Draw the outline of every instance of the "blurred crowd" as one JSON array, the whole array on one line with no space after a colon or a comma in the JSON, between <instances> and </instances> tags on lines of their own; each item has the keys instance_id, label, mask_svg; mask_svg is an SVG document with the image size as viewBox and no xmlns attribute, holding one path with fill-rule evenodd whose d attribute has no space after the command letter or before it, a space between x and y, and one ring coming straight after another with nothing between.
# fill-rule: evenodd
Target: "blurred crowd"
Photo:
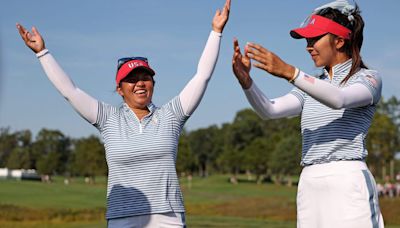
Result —
<instances>
[{"instance_id":1,"label":"blurred crowd","mask_svg":"<svg viewBox=\"0 0 400 228\"><path fill-rule=\"evenodd\" d=\"M391 198L396 197L400 197L400 173L398 173L395 178L395 182L391 182L390 177L388 176L386 176L383 184L381 183L377 183L377 190L380 197L389 197Z\"/></svg>"}]
</instances>

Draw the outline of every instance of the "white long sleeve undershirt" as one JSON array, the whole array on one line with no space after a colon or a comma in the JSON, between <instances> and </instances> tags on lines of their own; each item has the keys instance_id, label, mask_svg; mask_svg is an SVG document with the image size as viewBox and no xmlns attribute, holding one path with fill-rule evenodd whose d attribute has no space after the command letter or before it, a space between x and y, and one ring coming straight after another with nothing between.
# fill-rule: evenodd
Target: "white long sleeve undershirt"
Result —
<instances>
[{"instance_id":1,"label":"white long sleeve undershirt","mask_svg":"<svg viewBox=\"0 0 400 228\"><path fill-rule=\"evenodd\" d=\"M181 92L179 95L182 105L183 110L186 115L191 115L200 103L213 72L217 61L220 47L220 42L222 34L217 32L211 31L207 42L198 64L197 71L193 78L189 82Z\"/></svg>"},{"instance_id":2,"label":"white long sleeve undershirt","mask_svg":"<svg viewBox=\"0 0 400 228\"><path fill-rule=\"evenodd\" d=\"M98 102L97 100L78 88L60 66L51 54L45 49L38 53L37 52L37 56L43 56L39 58L39 59L42 66L48 78L56 88L73 107L82 117L86 119L89 123L94 124L96 120L97 116L98 108Z\"/></svg>"},{"instance_id":3,"label":"white long sleeve undershirt","mask_svg":"<svg viewBox=\"0 0 400 228\"><path fill-rule=\"evenodd\" d=\"M290 93L280 97L271 100L255 85L254 80L250 88L244 91L247 98L249 102L259 116L264 119L275 119L279 118L286 117L296 116L300 114L302 110L302 106L298 98L294 95Z\"/></svg>"},{"instance_id":4,"label":"white long sleeve undershirt","mask_svg":"<svg viewBox=\"0 0 400 228\"><path fill-rule=\"evenodd\" d=\"M356 83L346 87L338 87L323 80L315 78L308 80L306 75L300 71L298 78L294 81L294 85L314 98L323 104L333 109L351 108L360 107L368 105L373 104L373 96L368 88L364 85L360 83Z\"/></svg>"},{"instance_id":5,"label":"white long sleeve undershirt","mask_svg":"<svg viewBox=\"0 0 400 228\"><path fill-rule=\"evenodd\" d=\"M304 73L300 71L298 78L295 80L294 85L309 95L323 104L333 109L351 108L360 107L373 104L373 96L368 88L364 85L360 83L356 83L346 87L341 88L319 79L315 78L307 78ZM248 100L259 116L265 119L273 119L285 117L295 116L300 114L303 108L301 103L297 97L290 93L280 97L271 100L257 88L254 81L250 88L244 91Z\"/></svg>"},{"instance_id":6,"label":"white long sleeve undershirt","mask_svg":"<svg viewBox=\"0 0 400 228\"><path fill-rule=\"evenodd\" d=\"M63 70L51 54L46 49L36 54L48 78L56 88L81 116L86 119L89 123L93 124L96 122L98 111L98 101L77 87L70 78ZM211 31L206 45L198 65L197 72L181 92L179 95L183 110L186 115L191 115L200 102L209 81L211 77L217 61L222 33Z\"/></svg>"}]
</instances>

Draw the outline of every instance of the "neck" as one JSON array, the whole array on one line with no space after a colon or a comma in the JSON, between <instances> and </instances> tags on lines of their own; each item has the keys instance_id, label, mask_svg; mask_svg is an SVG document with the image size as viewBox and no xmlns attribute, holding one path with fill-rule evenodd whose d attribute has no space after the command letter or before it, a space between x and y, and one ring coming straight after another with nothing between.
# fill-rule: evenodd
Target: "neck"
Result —
<instances>
[{"instance_id":1,"label":"neck","mask_svg":"<svg viewBox=\"0 0 400 228\"><path fill-rule=\"evenodd\" d=\"M333 75L333 67L337 65L338 64L344 63L345 62L351 58L344 53L339 53L331 64L328 66L326 68L329 74L330 79L332 79Z\"/></svg>"},{"instance_id":2,"label":"neck","mask_svg":"<svg viewBox=\"0 0 400 228\"><path fill-rule=\"evenodd\" d=\"M148 115L150 112L147 108L145 109L133 109L131 108L135 114L138 118L140 120L142 120L144 116Z\"/></svg>"},{"instance_id":3,"label":"neck","mask_svg":"<svg viewBox=\"0 0 400 228\"><path fill-rule=\"evenodd\" d=\"M150 113L150 110L146 107L148 106L142 107L144 108L138 107L140 108L136 107L133 107L128 104L129 107L134 113L138 118L140 120L144 119L142 118L144 117Z\"/></svg>"}]
</instances>

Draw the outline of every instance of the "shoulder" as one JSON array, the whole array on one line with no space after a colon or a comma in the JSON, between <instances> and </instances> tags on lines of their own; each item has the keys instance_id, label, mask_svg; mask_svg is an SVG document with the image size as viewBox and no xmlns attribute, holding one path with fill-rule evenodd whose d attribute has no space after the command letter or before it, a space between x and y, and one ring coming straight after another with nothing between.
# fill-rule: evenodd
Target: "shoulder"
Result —
<instances>
[{"instance_id":1,"label":"shoulder","mask_svg":"<svg viewBox=\"0 0 400 228\"><path fill-rule=\"evenodd\" d=\"M367 80L372 85L376 86L380 86L382 83L382 79L378 71L377 70L369 69L362 68L361 70L356 73L358 77L359 78L363 80Z\"/></svg>"},{"instance_id":2,"label":"shoulder","mask_svg":"<svg viewBox=\"0 0 400 228\"><path fill-rule=\"evenodd\" d=\"M373 69L368 69L362 68L355 74L360 77L364 77L368 76L376 78L380 78L380 75L378 71Z\"/></svg>"},{"instance_id":3,"label":"shoulder","mask_svg":"<svg viewBox=\"0 0 400 228\"><path fill-rule=\"evenodd\" d=\"M370 69L365 69L363 68L358 71L355 75L354 80L351 81L354 83L360 83L364 85L370 90L373 97L373 104L377 104L380 99L382 91L382 80L378 72L378 71Z\"/></svg>"}]
</instances>

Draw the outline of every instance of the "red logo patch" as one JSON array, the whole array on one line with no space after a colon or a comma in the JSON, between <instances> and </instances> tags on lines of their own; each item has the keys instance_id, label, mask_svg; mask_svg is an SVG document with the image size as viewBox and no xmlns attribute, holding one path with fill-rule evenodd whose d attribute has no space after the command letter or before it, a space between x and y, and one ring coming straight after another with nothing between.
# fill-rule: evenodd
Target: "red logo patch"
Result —
<instances>
[{"instance_id":1,"label":"red logo patch","mask_svg":"<svg viewBox=\"0 0 400 228\"><path fill-rule=\"evenodd\" d=\"M377 87L377 83L378 84L375 78L370 75L367 75L366 78L369 82L370 81L371 84L375 87Z\"/></svg>"},{"instance_id":2,"label":"red logo patch","mask_svg":"<svg viewBox=\"0 0 400 228\"><path fill-rule=\"evenodd\" d=\"M304 80L305 80L310 83L313 84L315 83L315 78L311 76L307 75L304 75Z\"/></svg>"}]
</instances>

